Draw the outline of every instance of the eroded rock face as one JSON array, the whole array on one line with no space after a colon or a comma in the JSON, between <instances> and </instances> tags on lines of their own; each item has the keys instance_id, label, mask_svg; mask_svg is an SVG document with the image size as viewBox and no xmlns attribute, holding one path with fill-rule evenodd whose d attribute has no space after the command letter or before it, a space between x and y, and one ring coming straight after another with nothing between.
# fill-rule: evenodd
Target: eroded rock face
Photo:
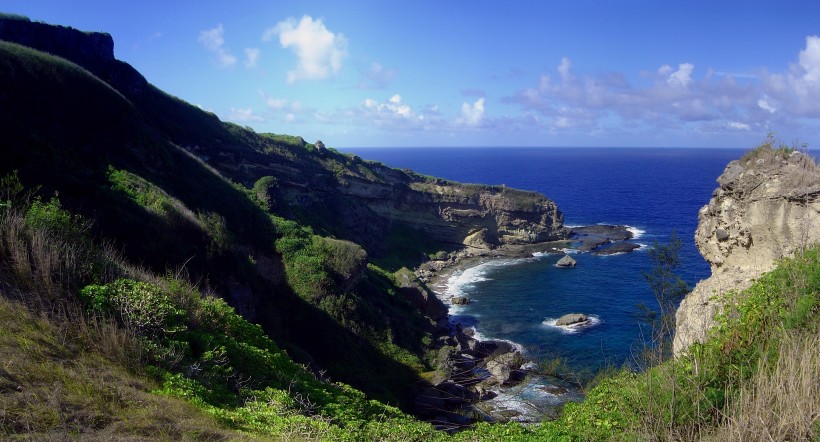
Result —
<instances>
[{"instance_id":1,"label":"eroded rock face","mask_svg":"<svg viewBox=\"0 0 820 442\"><path fill-rule=\"evenodd\" d=\"M694 342L702 342L713 323L713 317L722 305L720 295L730 290L741 290L747 288L755 278L774 268L778 259L790 256L804 247L820 240L820 171L811 159L801 153L766 150L756 154L747 155L744 159L731 162L717 180L719 185L708 204L700 209L698 227L695 234L695 242L703 257L710 263L712 276L700 282L681 304L676 315L677 331L673 350L678 354Z\"/></svg>"}]
</instances>

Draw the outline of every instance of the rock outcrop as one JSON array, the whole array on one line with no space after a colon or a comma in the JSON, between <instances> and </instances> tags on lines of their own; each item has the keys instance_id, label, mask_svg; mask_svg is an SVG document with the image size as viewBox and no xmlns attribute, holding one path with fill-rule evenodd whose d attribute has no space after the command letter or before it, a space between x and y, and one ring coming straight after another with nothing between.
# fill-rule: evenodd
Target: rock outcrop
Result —
<instances>
[{"instance_id":1,"label":"rock outcrop","mask_svg":"<svg viewBox=\"0 0 820 442\"><path fill-rule=\"evenodd\" d=\"M692 292L681 303L676 316L677 332L674 342L674 350L677 354L689 347L692 343L702 341L713 324L713 317L721 307L721 295L730 290L741 290L750 286L754 279L774 268L778 259L790 256L807 246L820 240L820 170L811 158L799 152L763 147L728 165L717 181L719 185L708 204L700 209L698 226L695 235L696 246L711 266L712 276L698 283Z\"/></svg>"},{"instance_id":2,"label":"rock outcrop","mask_svg":"<svg viewBox=\"0 0 820 442\"><path fill-rule=\"evenodd\" d=\"M632 252L634 250L641 248L641 245L637 244L624 242L620 242L606 247L601 248L597 248L591 251L591 254L601 256L626 253Z\"/></svg>"},{"instance_id":3,"label":"rock outcrop","mask_svg":"<svg viewBox=\"0 0 820 442\"><path fill-rule=\"evenodd\" d=\"M128 64L114 58L114 41L109 33L85 32L70 27L50 25L45 23L33 22L20 18L0 18L0 39L36 49L70 60L83 67L122 92L140 93L149 85L144 77Z\"/></svg>"},{"instance_id":4,"label":"rock outcrop","mask_svg":"<svg viewBox=\"0 0 820 442\"><path fill-rule=\"evenodd\" d=\"M560 317L556 322L555 326L568 326L577 324L581 324L586 322L590 319L586 315L578 313L571 314L567 314Z\"/></svg>"},{"instance_id":5,"label":"rock outcrop","mask_svg":"<svg viewBox=\"0 0 820 442\"><path fill-rule=\"evenodd\" d=\"M575 267L577 263L575 259L568 255L565 255L557 261L555 265L556 267L563 268L568 268Z\"/></svg>"}]
</instances>

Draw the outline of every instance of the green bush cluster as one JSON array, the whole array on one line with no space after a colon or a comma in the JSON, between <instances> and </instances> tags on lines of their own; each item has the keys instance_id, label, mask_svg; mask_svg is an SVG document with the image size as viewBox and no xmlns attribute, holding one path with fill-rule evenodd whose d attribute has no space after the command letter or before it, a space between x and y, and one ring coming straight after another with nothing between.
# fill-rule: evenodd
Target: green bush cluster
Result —
<instances>
[{"instance_id":1,"label":"green bush cluster","mask_svg":"<svg viewBox=\"0 0 820 442\"><path fill-rule=\"evenodd\" d=\"M87 286L81 292L81 297L89 309L97 313L113 315L124 326L136 330L150 356L152 365L149 371L161 380L162 386L158 393L186 399L213 415L229 427L274 436L299 434L303 437L329 437L347 440L369 440L374 433L400 435L402 426L427 436L434 436L434 430L428 425L416 421L394 408L368 398L361 392L341 383L332 384L320 380L295 363L264 334L261 328L246 321L221 299L200 297L194 288L181 281L167 278L162 285L120 279L108 284Z\"/></svg>"}]
</instances>

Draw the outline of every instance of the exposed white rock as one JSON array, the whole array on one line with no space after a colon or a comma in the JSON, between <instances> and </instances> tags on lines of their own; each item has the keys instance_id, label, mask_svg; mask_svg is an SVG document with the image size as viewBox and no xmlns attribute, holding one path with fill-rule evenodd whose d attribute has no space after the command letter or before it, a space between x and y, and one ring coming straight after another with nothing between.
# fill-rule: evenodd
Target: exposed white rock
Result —
<instances>
[{"instance_id":1,"label":"exposed white rock","mask_svg":"<svg viewBox=\"0 0 820 442\"><path fill-rule=\"evenodd\" d=\"M722 295L728 291L745 289L758 277L775 267L777 260L789 256L809 245L820 241L820 170L812 159L798 152L789 154L773 150L764 150L730 163L717 180L719 185L708 204L699 210L695 242L701 254L710 263L712 276L698 283L692 292L681 303L676 316L677 333L674 342L674 353L678 354L695 342L701 342L714 322L713 317L721 307Z\"/></svg>"}]
</instances>

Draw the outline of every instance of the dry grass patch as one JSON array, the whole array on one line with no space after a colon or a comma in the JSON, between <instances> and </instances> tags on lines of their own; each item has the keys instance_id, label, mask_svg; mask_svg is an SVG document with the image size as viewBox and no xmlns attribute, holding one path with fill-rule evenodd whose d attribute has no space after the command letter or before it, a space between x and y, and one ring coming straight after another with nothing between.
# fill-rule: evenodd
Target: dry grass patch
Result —
<instances>
[{"instance_id":1,"label":"dry grass patch","mask_svg":"<svg viewBox=\"0 0 820 442\"><path fill-rule=\"evenodd\" d=\"M21 303L10 300L3 293L0 297L0 439L68 440L247 440L251 438L223 428L211 417L204 414L191 404L177 399L154 395L148 392L159 387L154 381L132 374L121 365L85 348L81 341L66 335L66 330L32 314Z\"/></svg>"},{"instance_id":2,"label":"dry grass patch","mask_svg":"<svg viewBox=\"0 0 820 442\"><path fill-rule=\"evenodd\" d=\"M792 336L782 341L779 347L779 356L775 362L762 361L760 369L750 382L741 389L738 399L731 406L727 422L715 440L730 441L810 440L820 421L820 332L801 336Z\"/></svg>"}]
</instances>

